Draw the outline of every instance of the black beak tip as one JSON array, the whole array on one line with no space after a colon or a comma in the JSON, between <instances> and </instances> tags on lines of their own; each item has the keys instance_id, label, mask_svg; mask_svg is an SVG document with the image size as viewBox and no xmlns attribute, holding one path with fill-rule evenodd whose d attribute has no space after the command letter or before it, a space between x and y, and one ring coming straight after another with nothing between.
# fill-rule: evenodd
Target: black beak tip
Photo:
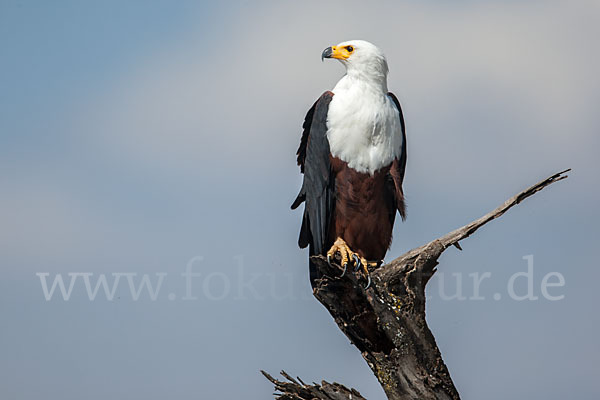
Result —
<instances>
[{"instance_id":1,"label":"black beak tip","mask_svg":"<svg viewBox=\"0 0 600 400\"><path fill-rule=\"evenodd\" d=\"M327 47L322 53L321 58L322 62L325 58L331 58L331 56L333 52L332 47Z\"/></svg>"}]
</instances>

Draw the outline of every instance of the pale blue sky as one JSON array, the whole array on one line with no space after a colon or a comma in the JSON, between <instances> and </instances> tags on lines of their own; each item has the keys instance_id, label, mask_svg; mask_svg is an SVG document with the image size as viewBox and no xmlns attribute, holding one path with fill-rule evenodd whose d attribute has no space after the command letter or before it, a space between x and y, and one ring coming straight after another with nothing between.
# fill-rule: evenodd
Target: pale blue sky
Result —
<instances>
[{"instance_id":1,"label":"pale blue sky","mask_svg":"<svg viewBox=\"0 0 600 400\"><path fill-rule=\"evenodd\" d=\"M444 301L439 294L440 276L429 284L428 320L463 399L551 399L599 397L596 360L600 355L596 283L600 278L595 247L598 240L598 176L600 59L595 38L600 36L600 8L595 1L459 2L245 2L72 1L40 2L4 0L0 2L0 160L0 253L3 275L0 281L0 395L13 399L145 399L271 397L272 387L257 371L262 368L275 374L282 368L306 381L335 380L355 387L371 400L385 398L375 378L321 305L310 296L306 255L296 245L301 213L288 210L301 182L294 156L305 111L323 91L331 88L344 70L334 62L319 62L324 47L352 38L371 40L386 52L390 66L389 88L401 98L407 119L409 152L405 189L408 198L409 220L397 225L389 259L480 216L526 186L563 168L574 168L570 178L538 194L463 243L463 253L450 248L440 261L447 292L452 293L451 274L462 273L465 295L472 295L468 273L490 272L493 276L481 285L485 301ZM124 282L113 301L88 299L82 284L76 284L71 300L45 300L37 273L65 274L69 272L167 274L156 302L144 295L135 303ZM563 301L514 301L505 296L508 277L528 267L522 257L533 253L536 296L545 273L560 272L565 278ZM183 271L195 255L205 259L195 264L194 301L184 301ZM254 286L239 291L239 279ZM225 292L221 301L210 297Z\"/></svg>"}]
</instances>

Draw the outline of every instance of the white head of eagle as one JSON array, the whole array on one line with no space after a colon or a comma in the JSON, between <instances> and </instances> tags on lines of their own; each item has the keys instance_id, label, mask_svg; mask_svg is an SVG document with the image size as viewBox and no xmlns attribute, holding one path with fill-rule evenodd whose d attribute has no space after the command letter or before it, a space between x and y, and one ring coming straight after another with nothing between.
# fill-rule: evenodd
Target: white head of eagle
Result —
<instances>
[{"instance_id":1,"label":"white head of eagle","mask_svg":"<svg viewBox=\"0 0 600 400\"><path fill-rule=\"evenodd\" d=\"M339 43L338 45L329 47L324 50L322 54L322 59L327 58L334 58L339 60L346 68L346 73L361 79L369 80L373 80L382 85L383 90L387 92L387 82L388 66L386 58L381 49L369 42L362 40L352 40Z\"/></svg>"},{"instance_id":2,"label":"white head of eagle","mask_svg":"<svg viewBox=\"0 0 600 400\"><path fill-rule=\"evenodd\" d=\"M310 255L327 255L329 260L339 253L342 266L353 263L368 276L368 266L374 266L382 260L390 244L396 212L405 217L404 196L402 186L406 162L406 142L404 121L399 101L387 88L388 65L385 55L378 47L364 40L351 40L326 48L320 57L337 59L345 66L346 72L331 91L327 91L318 99L307 113L297 159L304 176L303 186L291 208L295 208L305 201L305 208L299 241L300 247L310 246ZM310 263L311 283L320 276L314 264Z\"/></svg>"}]
</instances>

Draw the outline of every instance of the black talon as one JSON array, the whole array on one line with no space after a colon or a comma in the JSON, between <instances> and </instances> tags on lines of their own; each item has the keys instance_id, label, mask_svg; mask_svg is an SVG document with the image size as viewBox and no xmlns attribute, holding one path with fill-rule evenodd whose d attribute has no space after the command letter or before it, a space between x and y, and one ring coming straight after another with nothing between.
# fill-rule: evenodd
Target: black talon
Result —
<instances>
[{"instance_id":1,"label":"black talon","mask_svg":"<svg viewBox=\"0 0 600 400\"><path fill-rule=\"evenodd\" d=\"M367 284L364 289L365 290L366 290L370 287L371 283L371 279L370 275L367 275L368 280Z\"/></svg>"},{"instance_id":2,"label":"black talon","mask_svg":"<svg viewBox=\"0 0 600 400\"><path fill-rule=\"evenodd\" d=\"M340 274L340 278L344 277L347 270L347 263L344 264L344 269L341 275Z\"/></svg>"},{"instance_id":3,"label":"black talon","mask_svg":"<svg viewBox=\"0 0 600 400\"><path fill-rule=\"evenodd\" d=\"M331 257L328 253L327 257L327 261L330 267L332 267L331 261Z\"/></svg>"},{"instance_id":4,"label":"black talon","mask_svg":"<svg viewBox=\"0 0 600 400\"><path fill-rule=\"evenodd\" d=\"M357 272L361 267L361 262L359 257L355 254L354 253L353 257L355 261L355 265L354 272Z\"/></svg>"}]
</instances>

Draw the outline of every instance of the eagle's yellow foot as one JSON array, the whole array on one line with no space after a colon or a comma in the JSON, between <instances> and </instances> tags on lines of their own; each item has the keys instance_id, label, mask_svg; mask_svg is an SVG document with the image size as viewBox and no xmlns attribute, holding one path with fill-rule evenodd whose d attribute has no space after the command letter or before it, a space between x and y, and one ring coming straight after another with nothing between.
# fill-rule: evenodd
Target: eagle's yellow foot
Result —
<instances>
[{"instance_id":1,"label":"eagle's yellow foot","mask_svg":"<svg viewBox=\"0 0 600 400\"><path fill-rule=\"evenodd\" d=\"M327 261L331 266L331 261L335 256L335 254L339 252L341 259L341 265L343 266L344 270L341 276L343 277L345 275L347 268L349 262L354 262L357 266L360 262L359 259L359 255L351 250L345 241L341 238L337 238L333 245L327 253Z\"/></svg>"},{"instance_id":2,"label":"eagle's yellow foot","mask_svg":"<svg viewBox=\"0 0 600 400\"><path fill-rule=\"evenodd\" d=\"M371 279L368 268L371 267L375 268L380 264L377 262L369 262L364 257L360 257L357 253L352 251L347 244L342 238L337 238L333 245L327 253L327 261L331 266L331 259L334 258L336 253L339 252L341 257L341 264L344 269L340 277L344 276L347 270L347 265L351 262L355 264L354 273L361 269L367 279L367 284L364 289L369 289L371 283Z\"/></svg>"}]
</instances>

